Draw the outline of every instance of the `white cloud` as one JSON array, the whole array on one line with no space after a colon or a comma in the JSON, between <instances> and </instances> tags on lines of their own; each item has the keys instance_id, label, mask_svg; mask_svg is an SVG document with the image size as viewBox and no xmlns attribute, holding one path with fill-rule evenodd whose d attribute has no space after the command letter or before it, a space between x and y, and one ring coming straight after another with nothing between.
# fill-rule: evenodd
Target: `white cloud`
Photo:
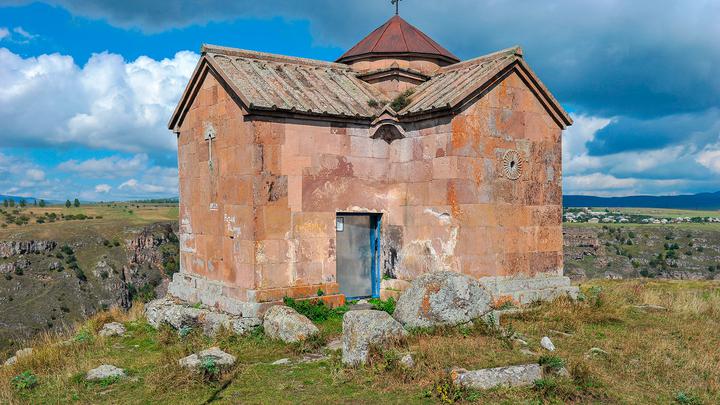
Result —
<instances>
[{"instance_id":1,"label":"white cloud","mask_svg":"<svg viewBox=\"0 0 720 405\"><path fill-rule=\"evenodd\" d=\"M180 51L171 59L156 60L143 56L127 63L120 55L107 53L94 54L83 67L77 66L71 56L53 54L24 58L4 48L0 49L0 146L55 147L59 145L78 145L99 149L107 149L133 153L165 153L176 148L176 139L165 126L198 59L198 55L188 51Z\"/></svg>"},{"instance_id":2,"label":"white cloud","mask_svg":"<svg viewBox=\"0 0 720 405\"><path fill-rule=\"evenodd\" d=\"M95 186L95 192L98 193L102 193L106 194L110 192L112 189L112 187L110 185L106 184L99 184Z\"/></svg>"},{"instance_id":3,"label":"white cloud","mask_svg":"<svg viewBox=\"0 0 720 405\"><path fill-rule=\"evenodd\" d=\"M149 159L146 154L137 154L132 157L127 159L120 156L114 156L98 159L90 159L82 161L74 160L70 160L63 162L58 165L59 170L67 172L73 172L86 177L101 178L108 178L125 177L134 175L139 171L148 168Z\"/></svg>"},{"instance_id":4,"label":"white cloud","mask_svg":"<svg viewBox=\"0 0 720 405\"><path fill-rule=\"evenodd\" d=\"M10 32L7 27L0 27L0 40L2 40L9 37L10 36Z\"/></svg>"},{"instance_id":5,"label":"white cloud","mask_svg":"<svg viewBox=\"0 0 720 405\"><path fill-rule=\"evenodd\" d=\"M696 161L703 166L715 173L720 173L720 142L706 146L697 156Z\"/></svg>"},{"instance_id":6,"label":"white cloud","mask_svg":"<svg viewBox=\"0 0 720 405\"><path fill-rule=\"evenodd\" d=\"M22 27L18 26L18 27L13 28L13 32L20 35L22 37L26 40L31 40L38 36L28 32L24 29Z\"/></svg>"},{"instance_id":7,"label":"white cloud","mask_svg":"<svg viewBox=\"0 0 720 405\"><path fill-rule=\"evenodd\" d=\"M28 179L32 180L37 182L45 180L45 173L43 170L35 168L31 168L26 171L26 175Z\"/></svg>"}]
</instances>

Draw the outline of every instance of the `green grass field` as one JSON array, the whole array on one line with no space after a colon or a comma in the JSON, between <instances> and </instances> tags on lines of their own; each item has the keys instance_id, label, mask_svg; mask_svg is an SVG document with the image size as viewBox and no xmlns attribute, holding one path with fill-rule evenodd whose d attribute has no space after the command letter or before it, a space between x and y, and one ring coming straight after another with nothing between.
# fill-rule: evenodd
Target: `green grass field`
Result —
<instances>
[{"instance_id":1,"label":"green grass field","mask_svg":"<svg viewBox=\"0 0 720 405\"><path fill-rule=\"evenodd\" d=\"M17 225L13 223L4 223L5 227L0 227L0 239L10 240L35 239L51 239L61 241L82 238L84 233L90 229L110 240L121 235L124 229L130 226L140 226L158 222L177 221L178 217L178 208L176 204L115 203L111 204L89 204L77 208L73 207L57 206L40 207L30 206L23 208L2 208L7 212L16 209L20 211L17 215L24 215L30 218L29 223L24 225ZM37 218L46 218L46 213L55 214L58 219L54 222L37 223ZM94 218L81 220L77 219L71 220L62 219L61 214L65 216L76 216L80 214Z\"/></svg>"},{"instance_id":2,"label":"green grass field","mask_svg":"<svg viewBox=\"0 0 720 405\"><path fill-rule=\"evenodd\" d=\"M613 403L628 404L651 403L711 404L720 401L719 337L717 331L720 326L720 282L679 282L635 280L618 282L595 281L582 285L584 300L574 302L564 299L533 306L526 312L502 319L502 331L485 327L451 328L413 333L405 347L377 351L370 366L354 369L342 368L338 352L323 360L303 363L299 361L310 347L288 345L266 339L262 334L240 337L223 334L211 340L195 331L184 337L166 327L156 331L143 320L139 305L129 313L112 312L99 314L67 336L46 337L38 342L34 354L0 370L0 403L47 403L198 404L210 401L221 404L350 403ZM571 375L566 378L546 378L527 388L501 388L484 391L458 390L448 383L448 368L457 366L472 369L535 362L548 353L538 346L541 336L550 336L558 349L552 355L565 364ZM177 366L178 359L215 344L239 358L237 365L213 382ZM102 364L113 364L129 371L128 379L87 384L82 377L86 371ZM114 319L123 322L130 332L124 337L102 338L96 334L103 323ZM323 340L335 339L342 332L339 318L319 323ZM399 350L413 351L417 365L409 371L397 365ZM22 389L11 381L26 370L37 379L37 386ZM520 334L529 344L530 355L522 353L523 346L507 337L512 331ZM662 305L668 311L651 311L636 307L643 304ZM294 363L274 366L269 363L288 356ZM601 349L608 354L589 354L591 347Z\"/></svg>"}]
</instances>

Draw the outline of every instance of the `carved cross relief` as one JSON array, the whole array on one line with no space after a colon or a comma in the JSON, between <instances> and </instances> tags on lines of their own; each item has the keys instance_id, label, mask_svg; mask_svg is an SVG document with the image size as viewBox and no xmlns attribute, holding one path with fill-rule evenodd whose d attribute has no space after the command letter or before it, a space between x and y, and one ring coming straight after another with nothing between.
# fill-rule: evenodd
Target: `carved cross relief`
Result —
<instances>
[{"instance_id":1,"label":"carved cross relief","mask_svg":"<svg viewBox=\"0 0 720 405\"><path fill-rule=\"evenodd\" d=\"M218 210L217 199L217 176L215 172L215 163L213 157L213 142L216 137L216 132L212 124L207 121L204 125L204 138L208 145L208 164L210 187L210 201L209 210Z\"/></svg>"}]
</instances>

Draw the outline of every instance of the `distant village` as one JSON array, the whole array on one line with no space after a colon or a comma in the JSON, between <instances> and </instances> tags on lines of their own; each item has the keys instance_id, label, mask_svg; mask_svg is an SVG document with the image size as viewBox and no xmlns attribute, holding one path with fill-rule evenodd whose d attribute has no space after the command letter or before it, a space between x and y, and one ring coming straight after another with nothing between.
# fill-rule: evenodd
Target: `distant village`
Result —
<instances>
[{"instance_id":1,"label":"distant village","mask_svg":"<svg viewBox=\"0 0 720 405\"><path fill-rule=\"evenodd\" d=\"M563 217L563 222L572 223L622 223L645 224L661 224L684 223L720 223L720 217L702 217L698 216L690 217L686 216L670 217L662 217L640 214L635 214L604 209L582 208L564 208Z\"/></svg>"}]
</instances>

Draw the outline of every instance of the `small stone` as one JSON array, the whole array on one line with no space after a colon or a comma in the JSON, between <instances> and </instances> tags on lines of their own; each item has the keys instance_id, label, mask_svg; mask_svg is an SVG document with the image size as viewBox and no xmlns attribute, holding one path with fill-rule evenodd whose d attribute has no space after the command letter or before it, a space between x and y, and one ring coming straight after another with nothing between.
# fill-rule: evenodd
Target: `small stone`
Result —
<instances>
[{"instance_id":1,"label":"small stone","mask_svg":"<svg viewBox=\"0 0 720 405\"><path fill-rule=\"evenodd\" d=\"M587 353L586 352L586 357L598 356L606 356L609 354L606 351L597 347L592 347L594 348L589 349Z\"/></svg>"},{"instance_id":2,"label":"small stone","mask_svg":"<svg viewBox=\"0 0 720 405\"><path fill-rule=\"evenodd\" d=\"M202 351L196 354L193 354L179 360L178 364L182 367L190 369L198 369L207 358L213 359L216 366L221 367L229 367L235 364L236 358L233 356L223 351L217 347L212 347L212 348Z\"/></svg>"},{"instance_id":3,"label":"small stone","mask_svg":"<svg viewBox=\"0 0 720 405\"><path fill-rule=\"evenodd\" d=\"M273 365L283 365L288 364L291 362L290 359L286 358L282 358L282 359L277 360L270 364Z\"/></svg>"},{"instance_id":4,"label":"small stone","mask_svg":"<svg viewBox=\"0 0 720 405\"><path fill-rule=\"evenodd\" d=\"M112 377L121 378L126 377L125 371L113 365L102 365L98 367L87 372L85 379L89 381L102 380L108 378L114 378Z\"/></svg>"},{"instance_id":5,"label":"small stone","mask_svg":"<svg viewBox=\"0 0 720 405\"><path fill-rule=\"evenodd\" d=\"M573 335L569 333L564 332L556 330L549 330L550 333L553 334L562 336L567 337L572 337Z\"/></svg>"},{"instance_id":6,"label":"small stone","mask_svg":"<svg viewBox=\"0 0 720 405\"><path fill-rule=\"evenodd\" d=\"M310 353L305 355L304 355L302 359L299 361L302 363L308 363L315 362L328 359L328 356L323 354L315 353Z\"/></svg>"},{"instance_id":7,"label":"small stone","mask_svg":"<svg viewBox=\"0 0 720 405\"><path fill-rule=\"evenodd\" d=\"M400 365L404 367L405 368L410 369L414 368L415 364L414 358L413 358L412 354L408 353L407 352L399 361Z\"/></svg>"},{"instance_id":8,"label":"small stone","mask_svg":"<svg viewBox=\"0 0 720 405\"><path fill-rule=\"evenodd\" d=\"M334 339L327 344L324 349L327 351L335 351L342 350L342 348L343 344L341 339Z\"/></svg>"},{"instance_id":9,"label":"small stone","mask_svg":"<svg viewBox=\"0 0 720 405\"><path fill-rule=\"evenodd\" d=\"M549 337L545 336L541 339L540 343L541 347L549 351L554 351L555 347L553 343L550 339Z\"/></svg>"},{"instance_id":10,"label":"small stone","mask_svg":"<svg viewBox=\"0 0 720 405\"><path fill-rule=\"evenodd\" d=\"M519 350L521 351L520 352L525 355L534 357L538 355L534 352L528 349L524 348L523 348Z\"/></svg>"},{"instance_id":11,"label":"small stone","mask_svg":"<svg viewBox=\"0 0 720 405\"><path fill-rule=\"evenodd\" d=\"M121 323L115 322L106 323L100 331L99 335L104 337L117 336L122 336L126 333L126 329Z\"/></svg>"},{"instance_id":12,"label":"small stone","mask_svg":"<svg viewBox=\"0 0 720 405\"><path fill-rule=\"evenodd\" d=\"M28 356L32 354L33 350L32 348L25 348L15 351L15 355L7 359L4 363L5 366L10 366L16 363L18 359L24 357Z\"/></svg>"},{"instance_id":13,"label":"small stone","mask_svg":"<svg viewBox=\"0 0 720 405\"><path fill-rule=\"evenodd\" d=\"M408 334L400 323L391 317L387 312L372 310L359 310L345 313L343 317L343 337L342 360L343 364L352 366L363 364L367 362L371 345L390 343L401 339Z\"/></svg>"},{"instance_id":14,"label":"small stone","mask_svg":"<svg viewBox=\"0 0 720 405\"><path fill-rule=\"evenodd\" d=\"M536 364L527 364L469 371L462 369L453 369L451 372L451 378L456 386L474 389L488 389L500 386L507 386L512 387L532 385L534 381L542 378L542 369L540 365Z\"/></svg>"},{"instance_id":15,"label":"small stone","mask_svg":"<svg viewBox=\"0 0 720 405\"><path fill-rule=\"evenodd\" d=\"M285 306L278 305L269 308L264 317L263 326L265 334L272 339L277 339L287 343L292 343L304 340L311 336L319 333L318 329L309 319L292 308Z\"/></svg>"}]
</instances>

